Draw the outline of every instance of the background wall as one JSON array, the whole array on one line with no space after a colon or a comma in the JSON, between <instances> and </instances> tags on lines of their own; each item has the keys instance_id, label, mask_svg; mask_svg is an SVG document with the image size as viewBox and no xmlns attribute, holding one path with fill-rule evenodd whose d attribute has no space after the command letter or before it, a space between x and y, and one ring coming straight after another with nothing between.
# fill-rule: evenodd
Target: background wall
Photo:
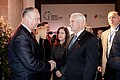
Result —
<instances>
[{"instance_id":1,"label":"background wall","mask_svg":"<svg viewBox=\"0 0 120 80\"><path fill-rule=\"evenodd\" d=\"M21 14L24 8L31 6L34 7L35 3L35 1L33 0L8 0L8 20L10 24L14 29L14 30L18 27L21 20Z\"/></svg>"},{"instance_id":2,"label":"background wall","mask_svg":"<svg viewBox=\"0 0 120 80\"><path fill-rule=\"evenodd\" d=\"M8 19L8 0L0 0L0 16L4 16L5 19Z\"/></svg>"},{"instance_id":3,"label":"background wall","mask_svg":"<svg viewBox=\"0 0 120 80\"><path fill-rule=\"evenodd\" d=\"M21 18L21 13L23 9L23 0L8 0L8 4L9 2L8 7L8 20L10 24L14 29L15 30L18 26L19 22L20 24Z\"/></svg>"},{"instance_id":4,"label":"background wall","mask_svg":"<svg viewBox=\"0 0 120 80\"><path fill-rule=\"evenodd\" d=\"M89 0L90 1L86 0L72 0L74 1L66 0L58 0L60 1L56 0L51 0L53 1L49 0L0 0L0 16L2 16L7 20L9 20L10 24L14 27L12 28L16 28L21 20L21 13L23 9L24 8L30 6L34 6L39 9L40 12L42 12L41 9L41 4L44 5L48 4L52 5L53 4L57 4L57 5L61 4L61 3L65 5L70 4L72 5L77 3L80 4L89 4L87 5L92 4L113 4L116 2L114 1L118 1L120 2L119 0ZM68 22L69 22L67 18L66 20L64 21L67 22L65 25L68 25ZM108 9L112 9L111 7ZM118 2L115 3L118 4ZM58 9L57 9L58 11L60 10ZM62 11L65 12L67 11ZM67 17L68 19L68 16L66 16ZM117 8L119 8L118 6ZM102 12L101 10L100 12ZM55 27L57 27L56 25ZM100 15L99 16L100 18Z\"/></svg>"},{"instance_id":5,"label":"background wall","mask_svg":"<svg viewBox=\"0 0 120 80\"><path fill-rule=\"evenodd\" d=\"M29 7L30 6L35 7L35 0L0 0L0 16L3 16L5 20L9 21L10 25L14 28L14 31L18 26L21 20L21 14L23 10L25 7Z\"/></svg>"},{"instance_id":6,"label":"background wall","mask_svg":"<svg viewBox=\"0 0 120 80\"><path fill-rule=\"evenodd\" d=\"M35 7L35 0L23 0L23 4L24 8L29 7Z\"/></svg>"},{"instance_id":7,"label":"background wall","mask_svg":"<svg viewBox=\"0 0 120 80\"><path fill-rule=\"evenodd\" d=\"M59 27L65 25L65 26L69 26L69 18L71 14L72 13L77 12L81 12L86 15L88 25L91 25L93 29L94 28L99 27L104 27L108 26L107 19L107 15L109 11L114 10L115 10L115 4L41 4L41 21L45 21L49 22L50 26L50 28L52 31L56 31Z\"/></svg>"},{"instance_id":8,"label":"background wall","mask_svg":"<svg viewBox=\"0 0 120 80\"><path fill-rule=\"evenodd\" d=\"M117 0L34 0L37 2L35 3L48 4L102 4L109 3L113 3Z\"/></svg>"}]
</instances>

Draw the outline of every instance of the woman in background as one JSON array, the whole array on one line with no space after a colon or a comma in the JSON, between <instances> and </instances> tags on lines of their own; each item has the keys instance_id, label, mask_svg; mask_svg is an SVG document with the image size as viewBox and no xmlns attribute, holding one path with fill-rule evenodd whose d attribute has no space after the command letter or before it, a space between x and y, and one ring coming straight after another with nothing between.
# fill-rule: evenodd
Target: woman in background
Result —
<instances>
[{"instance_id":1,"label":"woman in background","mask_svg":"<svg viewBox=\"0 0 120 80\"><path fill-rule=\"evenodd\" d=\"M66 43L69 37L70 36L69 31L67 27L60 27L57 31L57 38L53 45L51 53L51 57L54 61L55 59L56 65L57 65L55 70L53 72L53 80L66 80L64 79L65 73L64 75L65 71L65 68L63 67L63 63L64 65L66 61L65 60L64 55L65 57Z\"/></svg>"}]
</instances>

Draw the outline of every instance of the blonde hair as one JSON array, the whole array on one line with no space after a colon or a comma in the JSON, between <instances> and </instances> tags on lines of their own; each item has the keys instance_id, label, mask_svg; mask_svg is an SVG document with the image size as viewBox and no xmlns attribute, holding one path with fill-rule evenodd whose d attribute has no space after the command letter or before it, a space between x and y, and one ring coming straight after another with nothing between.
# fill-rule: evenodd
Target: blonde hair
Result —
<instances>
[{"instance_id":1,"label":"blonde hair","mask_svg":"<svg viewBox=\"0 0 120 80\"><path fill-rule=\"evenodd\" d=\"M118 15L119 16L118 12L116 11L110 11L108 14L108 15L112 13Z\"/></svg>"}]
</instances>

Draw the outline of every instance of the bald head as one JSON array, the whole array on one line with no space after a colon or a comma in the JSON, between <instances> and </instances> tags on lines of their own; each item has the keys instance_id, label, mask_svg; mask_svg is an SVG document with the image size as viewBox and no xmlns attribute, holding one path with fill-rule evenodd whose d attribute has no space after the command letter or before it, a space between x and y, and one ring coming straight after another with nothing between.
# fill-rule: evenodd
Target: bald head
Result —
<instances>
[{"instance_id":1,"label":"bald head","mask_svg":"<svg viewBox=\"0 0 120 80\"><path fill-rule=\"evenodd\" d=\"M114 28L118 26L120 23L120 16L119 16L117 11L110 11L108 14L108 22L110 26Z\"/></svg>"},{"instance_id":2,"label":"bald head","mask_svg":"<svg viewBox=\"0 0 120 80\"><path fill-rule=\"evenodd\" d=\"M110 14L118 15L119 16L118 12L116 11L111 11L107 14L109 15Z\"/></svg>"},{"instance_id":3,"label":"bald head","mask_svg":"<svg viewBox=\"0 0 120 80\"><path fill-rule=\"evenodd\" d=\"M23 11L22 16L22 24L26 25L28 28L32 30L32 29L36 29L37 26L40 22L40 15L38 9L37 9L33 7L27 7L29 8L25 8Z\"/></svg>"}]
</instances>

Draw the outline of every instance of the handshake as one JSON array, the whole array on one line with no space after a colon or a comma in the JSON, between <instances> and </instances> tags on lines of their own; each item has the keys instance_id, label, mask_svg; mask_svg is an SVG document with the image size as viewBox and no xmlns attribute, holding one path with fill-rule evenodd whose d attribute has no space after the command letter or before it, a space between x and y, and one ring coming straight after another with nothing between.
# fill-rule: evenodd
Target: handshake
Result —
<instances>
[{"instance_id":1,"label":"handshake","mask_svg":"<svg viewBox=\"0 0 120 80\"><path fill-rule=\"evenodd\" d=\"M47 61L49 62L51 66L51 70L49 71L51 71L56 68L56 62L52 60L49 60L51 61Z\"/></svg>"}]
</instances>

